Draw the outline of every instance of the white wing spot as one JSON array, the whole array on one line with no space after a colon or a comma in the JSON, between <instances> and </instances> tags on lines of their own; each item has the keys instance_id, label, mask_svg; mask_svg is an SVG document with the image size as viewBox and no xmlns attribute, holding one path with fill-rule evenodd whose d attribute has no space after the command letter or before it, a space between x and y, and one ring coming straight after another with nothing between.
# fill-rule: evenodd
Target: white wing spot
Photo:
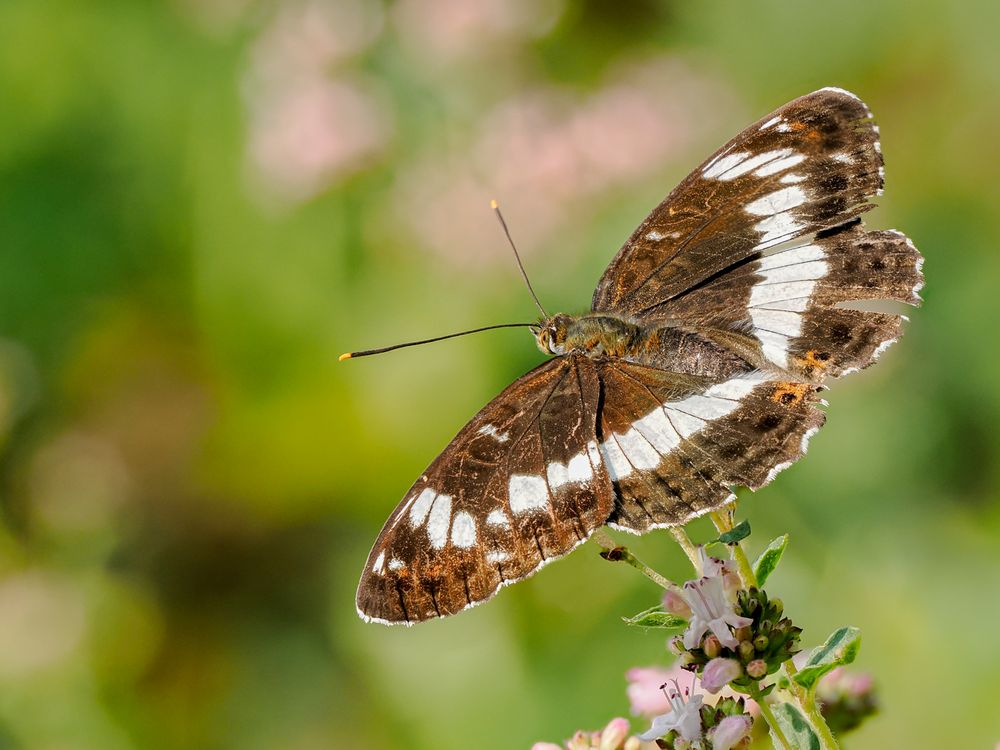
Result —
<instances>
[{"instance_id":1,"label":"white wing spot","mask_svg":"<svg viewBox=\"0 0 1000 750\"><path fill-rule=\"evenodd\" d=\"M787 133L792 131L792 126L786 122L782 122L775 127L776 132Z\"/></svg>"},{"instance_id":2,"label":"white wing spot","mask_svg":"<svg viewBox=\"0 0 1000 750\"><path fill-rule=\"evenodd\" d=\"M735 166L748 157L750 153L744 152L730 154L717 159L709 164L703 171L703 177L710 179L714 179L724 172Z\"/></svg>"},{"instance_id":3,"label":"white wing spot","mask_svg":"<svg viewBox=\"0 0 1000 750\"><path fill-rule=\"evenodd\" d=\"M452 544L460 548L469 548L475 545L477 537L475 520L469 512L460 511L455 514L452 524L451 535Z\"/></svg>"},{"instance_id":4,"label":"white wing spot","mask_svg":"<svg viewBox=\"0 0 1000 750\"><path fill-rule=\"evenodd\" d=\"M486 562L490 564L495 564L503 562L511 558L508 552L497 550L499 551L490 551L486 553L485 558Z\"/></svg>"},{"instance_id":5,"label":"white wing spot","mask_svg":"<svg viewBox=\"0 0 1000 750\"><path fill-rule=\"evenodd\" d=\"M775 116L768 120L760 126L759 130L765 130L782 121L782 116Z\"/></svg>"},{"instance_id":6,"label":"white wing spot","mask_svg":"<svg viewBox=\"0 0 1000 750\"><path fill-rule=\"evenodd\" d=\"M539 476L512 474L509 481L509 503L512 513L517 514L548 509L549 505L548 491L545 479Z\"/></svg>"},{"instance_id":7,"label":"white wing spot","mask_svg":"<svg viewBox=\"0 0 1000 750\"><path fill-rule=\"evenodd\" d=\"M658 408L633 423L634 428L661 454L665 455L675 448L680 442L680 437L670 422L663 408Z\"/></svg>"},{"instance_id":8,"label":"white wing spot","mask_svg":"<svg viewBox=\"0 0 1000 750\"><path fill-rule=\"evenodd\" d=\"M807 201L807 195L803 189L795 186L780 189L762 197L746 205L745 209L747 213L759 216L770 216L788 211L801 205Z\"/></svg>"},{"instance_id":9,"label":"white wing spot","mask_svg":"<svg viewBox=\"0 0 1000 750\"><path fill-rule=\"evenodd\" d=\"M486 424L478 430L478 434L492 437L502 444L509 440L509 434L498 430L494 424Z\"/></svg>"},{"instance_id":10,"label":"white wing spot","mask_svg":"<svg viewBox=\"0 0 1000 750\"><path fill-rule=\"evenodd\" d=\"M645 238L652 241L659 241L665 238L665 235L660 232L656 230L652 230L646 233Z\"/></svg>"},{"instance_id":11,"label":"white wing spot","mask_svg":"<svg viewBox=\"0 0 1000 750\"><path fill-rule=\"evenodd\" d=\"M586 482L593 478L593 470L587 452L582 452L572 457L565 465L559 462L551 462L547 468L548 483L551 488L555 489L565 484Z\"/></svg>"},{"instance_id":12,"label":"white wing spot","mask_svg":"<svg viewBox=\"0 0 1000 750\"><path fill-rule=\"evenodd\" d=\"M430 510L437 493L432 489L428 487L423 489L410 508L409 515L411 526L415 529L420 527L424 522Z\"/></svg>"},{"instance_id":13,"label":"white wing spot","mask_svg":"<svg viewBox=\"0 0 1000 750\"><path fill-rule=\"evenodd\" d=\"M796 312L751 308L750 312L753 324L755 328L772 332L791 337L797 337L801 334L802 316Z\"/></svg>"},{"instance_id":14,"label":"white wing spot","mask_svg":"<svg viewBox=\"0 0 1000 750\"><path fill-rule=\"evenodd\" d=\"M784 158L773 161L762 166L754 172L755 176L762 177L770 176L786 170L800 163L806 159L806 155L793 153Z\"/></svg>"},{"instance_id":15,"label":"white wing spot","mask_svg":"<svg viewBox=\"0 0 1000 750\"><path fill-rule=\"evenodd\" d=\"M374 563L372 568L372 572L379 575L383 575L383 569L385 558L385 552L381 551L377 557Z\"/></svg>"},{"instance_id":16,"label":"white wing spot","mask_svg":"<svg viewBox=\"0 0 1000 750\"><path fill-rule=\"evenodd\" d=\"M791 210L765 217L753 227L762 234L761 241L754 249L760 251L789 240L806 226L796 220Z\"/></svg>"},{"instance_id":17,"label":"white wing spot","mask_svg":"<svg viewBox=\"0 0 1000 750\"><path fill-rule=\"evenodd\" d=\"M618 443L618 442L613 434L599 446L604 459L605 466L612 481L616 481L621 478L627 477L632 472L633 468L626 457Z\"/></svg>"},{"instance_id":18,"label":"white wing spot","mask_svg":"<svg viewBox=\"0 0 1000 750\"><path fill-rule=\"evenodd\" d=\"M793 153L792 149L788 148L775 150L761 153L755 156L746 159L722 173L716 176L719 181L730 181L750 172L776 159L783 159Z\"/></svg>"},{"instance_id":19,"label":"white wing spot","mask_svg":"<svg viewBox=\"0 0 1000 750\"><path fill-rule=\"evenodd\" d=\"M487 515L486 524L503 527L510 527L510 520L506 513L499 509L494 509Z\"/></svg>"},{"instance_id":20,"label":"white wing spot","mask_svg":"<svg viewBox=\"0 0 1000 750\"><path fill-rule=\"evenodd\" d=\"M433 548L440 549L446 544L451 520L451 496L445 495L438 495L435 499L428 518L427 527L427 532L430 544Z\"/></svg>"},{"instance_id":21,"label":"white wing spot","mask_svg":"<svg viewBox=\"0 0 1000 750\"><path fill-rule=\"evenodd\" d=\"M812 244L794 247L771 254L757 261L757 269L762 271L789 265L810 261L825 260L826 253L821 246Z\"/></svg>"},{"instance_id":22,"label":"white wing spot","mask_svg":"<svg viewBox=\"0 0 1000 750\"><path fill-rule=\"evenodd\" d=\"M630 475L635 468L648 469L657 466L661 460L679 445L680 441L704 429L708 423L726 416L738 409L742 399L758 385L769 378L763 374L755 374L750 376L735 378L710 387L704 394L696 395L658 407L634 422L626 434L613 434L599 446L610 476L615 481Z\"/></svg>"},{"instance_id":23,"label":"white wing spot","mask_svg":"<svg viewBox=\"0 0 1000 750\"><path fill-rule=\"evenodd\" d=\"M794 184L799 183L805 180L807 176L800 174L794 173L790 173L782 176L779 180L780 183L785 184Z\"/></svg>"},{"instance_id":24,"label":"white wing spot","mask_svg":"<svg viewBox=\"0 0 1000 750\"><path fill-rule=\"evenodd\" d=\"M391 558L388 564L388 568L393 571L395 571L405 567L405 563L401 560L397 558Z\"/></svg>"},{"instance_id":25,"label":"white wing spot","mask_svg":"<svg viewBox=\"0 0 1000 750\"><path fill-rule=\"evenodd\" d=\"M841 163L848 164L853 164L854 160L852 156L846 153L842 152L834 153L831 158Z\"/></svg>"},{"instance_id":26,"label":"white wing spot","mask_svg":"<svg viewBox=\"0 0 1000 750\"><path fill-rule=\"evenodd\" d=\"M656 467L661 459L660 455L646 439L634 428L629 430L623 435L618 436L618 443L631 465L638 469L648 469Z\"/></svg>"},{"instance_id":27,"label":"white wing spot","mask_svg":"<svg viewBox=\"0 0 1000 750\"><path fill-rule=\"evenodd\" d=\"M762 352L767 359L781 367L787 367L790 340L802 334L802 314L808 307L809 301L819 280L825 277L829 270L822 247L815 245L805 245L781 251L758 260L756 270L762 278L751 290L749 309L755 335L762 345Z\"/></svg>"},{"instance_id":28,"label":"white wing spot","mask_svg":"<svg viewBox=\"0 0 1000 750\"><path fill-rule=\"evenodd\" d=\"M723 398L735 401L739 401L751 393L753 389L762 383L767 381L767 377L760 374L753 374L748 376L735 378L712 386L705 392L704 396L719 398Z\"/></svg>"}]
</instances>

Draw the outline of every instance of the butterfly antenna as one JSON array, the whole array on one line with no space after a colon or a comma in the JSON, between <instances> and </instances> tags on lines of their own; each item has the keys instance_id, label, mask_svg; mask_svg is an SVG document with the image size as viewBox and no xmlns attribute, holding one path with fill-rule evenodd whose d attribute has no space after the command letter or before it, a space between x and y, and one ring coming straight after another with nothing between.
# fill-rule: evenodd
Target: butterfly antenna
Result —
<instances>
[{"instance_id":1,"label":"butterfly antenna","mask_svg":"<svg viewBox=\"0 0 1000 750\"><path fill-rule=\"evenodd\" d=\"M409 342L378 348L345 353L339 356L339 361L384 353L393 350L430 343L489 330L505 328L521 327L538 328L538 323L511 323L505 324L492 325L421 340Z\"/></svg>"},{"instance_id":2,"label":"butterfly antenna","mask_svg":"<svg viewBox=\"0 0 1000 750\"><path fill-rule=\"evenodd\" d=\"M519 270L537 307L545 320L549 317L534 291L512 238L506 222L501 212L497 200L491 200L491 207L494 211L502 227L508 241L514 253Z\"/></svg>"}]
</instances>

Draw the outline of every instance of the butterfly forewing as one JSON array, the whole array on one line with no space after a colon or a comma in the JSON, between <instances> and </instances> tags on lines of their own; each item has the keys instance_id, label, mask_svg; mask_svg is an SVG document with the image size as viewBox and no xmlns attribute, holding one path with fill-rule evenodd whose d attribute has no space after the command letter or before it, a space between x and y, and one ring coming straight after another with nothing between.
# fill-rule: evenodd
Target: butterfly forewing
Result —
<instances>
[{"instance_id":1,"label":"butterfly forewing","mask_svg":"<svg viewBox=\"0 0 1000 750\"><path fill-rule=\"evenodd\" d=\"M607 268L593 296L592 309L648 317L669 317L668 302L743 261L770 248L844 223L872 206L867 201L882 188L882 163L877 130L866 107L856 96L837 89L824 89L795 100L750 126L694 171L644 220Z\"/></svg>"},{"instance_id":2,"label":"butterfly forewing","mask_svg":"<svg viewBox=\"0 0 1000 750\"><path fill-rule=\"evenodd\" d=\"M606 521L614 502L610 482L598 451L596 433L599 387L595 365L586 357L570 356L548 361L511 385L470 421L413 486L386 523L369 556L357 594L358 611L364 618L389 623L409 623L452 614L491 597L501 586L528 576L549 560L569 552Z\"/></svg>"}]
</instances>

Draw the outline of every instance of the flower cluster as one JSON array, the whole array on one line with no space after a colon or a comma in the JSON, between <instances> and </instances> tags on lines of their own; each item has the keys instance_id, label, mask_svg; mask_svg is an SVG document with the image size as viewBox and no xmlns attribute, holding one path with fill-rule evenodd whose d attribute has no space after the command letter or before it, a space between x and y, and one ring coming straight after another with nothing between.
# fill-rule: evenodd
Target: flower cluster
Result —
<instances>
[{"instance_id":1,"label":"flower cluster","mask_svg":"<svg viewBox=\"0 0 1000 750\"><path fill-rule=\"evenodd\" d=\"M781 664L799 651L799 637L802 631L783 615L783 606L780 600L768 598L766 592L753 587L735 591L735 602L727 596L723 576L706 576L684 585L685 599L692 612L690 623L684 634L671 640L671 649L678 655L681 666L693 672L701 672L704 688L714 693L727 684L746 690L780 668Z\"/></svg>"},{"instance_id":2,"label":"flower cluster","mask_svg":"<svg viewBox=\"0 0 1000 750\"><path fill-rule=\"evenodd\" d=\"M753 718L747 713L743 699L723 699L715 705L703 705L703 695L681 691L675 680L673 687L661 686L671 706L670 711L653 719L652 728L638 737L643 740L657 740L659 747L671 750L729 750L746 748L749 744Z\"/></svg>"}]
</instances>

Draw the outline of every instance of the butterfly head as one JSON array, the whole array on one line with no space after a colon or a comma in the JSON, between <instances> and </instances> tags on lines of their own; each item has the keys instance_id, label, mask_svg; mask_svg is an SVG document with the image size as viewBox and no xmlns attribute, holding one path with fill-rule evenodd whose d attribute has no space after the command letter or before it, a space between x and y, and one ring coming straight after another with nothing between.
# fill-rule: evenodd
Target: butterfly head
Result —
<instances>
[{"instance_id":1,"label":"butterfly head","mask_svg":"<svg viewBox=\"0 0 1000 750\"><path fill-rule=\"evenodd\" d=\"M562 355L568 352L567 342L570 326L576 321L572 316L562 313L558 313L539 323L537 328L533 329L538 347L543 353L555 355Z\"/></svg>"}]
</instances>

